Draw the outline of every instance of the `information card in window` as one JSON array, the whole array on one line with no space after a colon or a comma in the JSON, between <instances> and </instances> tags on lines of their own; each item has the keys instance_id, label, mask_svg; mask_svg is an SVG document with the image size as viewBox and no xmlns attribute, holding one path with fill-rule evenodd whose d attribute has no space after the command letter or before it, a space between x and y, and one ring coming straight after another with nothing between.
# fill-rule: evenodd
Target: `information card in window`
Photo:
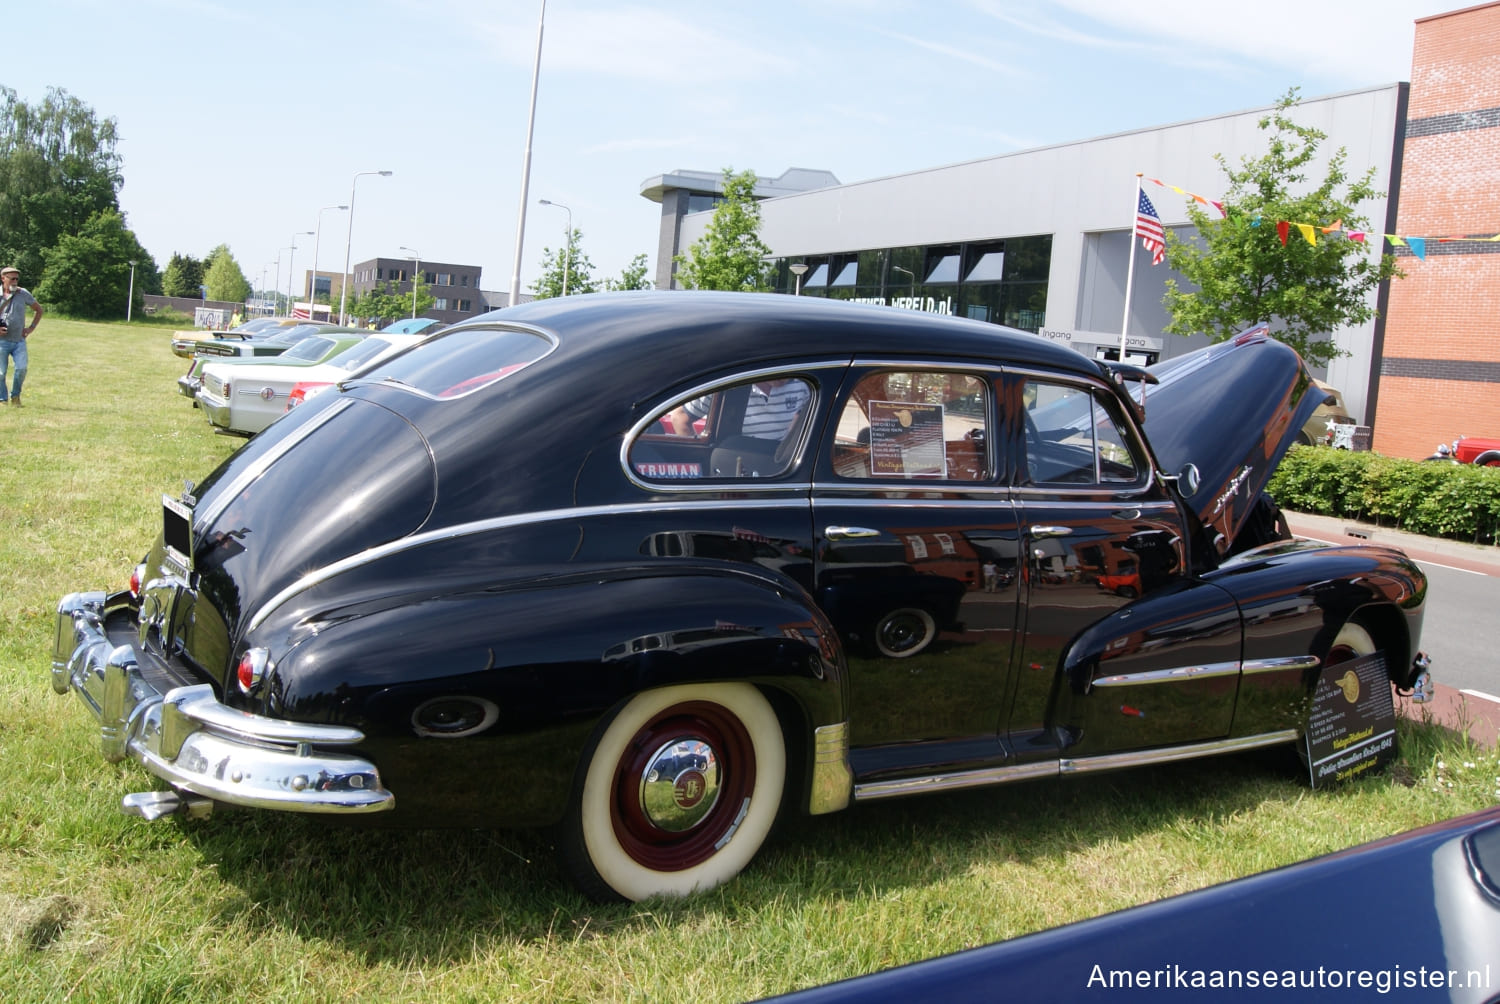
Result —
<instances>
[{"instance_id":1,"label":"information card in window","mask_svg":"<svg viewBox=\"0 0 1500 1004\"><path fill-rule=\"evenodd\" d=\"M872 474L876 476L920 477L942 477L946 475L946 460L944 430L944 407L938 404L884 401L869 401L868 406Z\"/></svg>"}]
</instances>

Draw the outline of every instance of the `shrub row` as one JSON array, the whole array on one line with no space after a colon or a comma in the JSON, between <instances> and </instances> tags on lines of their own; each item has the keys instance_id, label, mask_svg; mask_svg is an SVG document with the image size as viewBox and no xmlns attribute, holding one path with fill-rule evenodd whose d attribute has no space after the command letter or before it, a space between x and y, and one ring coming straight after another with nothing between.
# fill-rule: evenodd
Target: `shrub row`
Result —
<instances>
[{"instance_id":1,"label":"shrub row","mask_svg":"<svg viewBox=\"0 0 1500 1004\"><path fill-rule=\"evenodd\" d=\"M1323 447L1293 446L1268 485L1268 491L1283 508L1306 513L1353 519L1415 533L1494 545L1500 532L1500 468L1398 459L1367 452L1354 452Z\"/></svg>"}]
</instances>

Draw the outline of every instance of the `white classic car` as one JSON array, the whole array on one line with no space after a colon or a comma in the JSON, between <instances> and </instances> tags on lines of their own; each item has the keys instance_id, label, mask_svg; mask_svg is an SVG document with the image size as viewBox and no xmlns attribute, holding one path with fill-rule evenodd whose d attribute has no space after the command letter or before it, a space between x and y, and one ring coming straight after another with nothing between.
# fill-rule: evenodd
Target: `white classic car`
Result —
<instances>
[{"instance_id":1,"label":"white classic car","mask_svg":"<svg viewBox=\"0 0 1500 1004\"><path fill-rule=\"evenodd\" d=\"M335 384L358 371L422 341L426 335L388 334L381 333L360 339L321 359L304 357L315 349L321 338L310 339L281 356L255 363L209 364L203 370L203 383L198 395L199 404L210 422L224 431L249 435L259 432L287 410L291 391L299 384L318 386Z\"/></svg>"}]
</instances>

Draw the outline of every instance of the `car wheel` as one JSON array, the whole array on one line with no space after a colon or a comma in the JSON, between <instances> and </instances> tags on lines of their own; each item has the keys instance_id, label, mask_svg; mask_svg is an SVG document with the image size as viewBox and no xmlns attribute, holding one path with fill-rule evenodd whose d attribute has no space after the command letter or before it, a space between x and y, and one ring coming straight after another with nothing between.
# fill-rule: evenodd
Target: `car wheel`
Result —
<instances>
[{"instance_id":1,"label":"car wheel","mask_svg":"<svg viewBox=\"0 0 1500 1004\"><path fill-rule=\"evenodd\" d=\"M1491 450L1481 454L1475 459L1474 464L1477 466L1500 466L1500 451Z\"/></svg>"},{"instance_id":2,"label":"car wheel","mask_svg":"<svg viewBox=\"0 0 1500 1004\"><path fill-rule=\"evenodd\" d=\"M1351 622L1344 625L1335 639L1325 660L1325 665L1334 665L1372 654L1376 651L1376 647L1367 630L1358 624Z\"/></svg>"},{"instance_id":3,"label":"car wheel","mask_svg":"<svg viewBox=\"0 0 1500 1004\"><path fill-rule=\"evenodd\" d=\"M592 898L638 900L657 895L682 895L711 888L733 878L747 865L770 831L782 799L786 769L785 743L777 716L764 696L748 683L673 686L637 694L609 720L583 757L582 775L565 827L562 849L565 863L578 887Z\"/></svg>"},{"instance_id":4,"label":"car wheel","mask_svg":"<svg viewBox=\"0 0 1500 1004\"><path fill-rule=\"evenodd\" d=\"M873 634L875 646L881 655L890 658L905 658L915 655L926 649L937 635L936 621L929 612L920 608L899 608L884 615L876 624Z\"/></svg>"}]
</instances>

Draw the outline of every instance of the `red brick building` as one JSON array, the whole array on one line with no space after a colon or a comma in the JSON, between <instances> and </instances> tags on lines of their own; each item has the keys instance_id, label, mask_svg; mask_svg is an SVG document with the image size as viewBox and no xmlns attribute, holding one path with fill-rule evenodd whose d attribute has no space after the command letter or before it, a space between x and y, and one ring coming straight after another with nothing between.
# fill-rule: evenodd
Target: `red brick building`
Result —
<instances>
[{"instance_id":1,"label":"red brick building","mask_svg":"<svg viewBox=\"0 0 1500 1004\"><path fill-rule=\"evenodd\" d=\"M1500 436L1500 242L1452 241L1440 244L1435 238L1457 235L1488 237L1500 233L1500 2L1494 2L1417 20L1405 137L1401 160L1397 228L1398 234L1427 237L1424 261L1406 249L1397 249L1406 278L1391 283L1379 368L1378 399L1374 401L1373 450L1391 456L1421 458L1460 435Z\"/></svg>"}]
</instances>

